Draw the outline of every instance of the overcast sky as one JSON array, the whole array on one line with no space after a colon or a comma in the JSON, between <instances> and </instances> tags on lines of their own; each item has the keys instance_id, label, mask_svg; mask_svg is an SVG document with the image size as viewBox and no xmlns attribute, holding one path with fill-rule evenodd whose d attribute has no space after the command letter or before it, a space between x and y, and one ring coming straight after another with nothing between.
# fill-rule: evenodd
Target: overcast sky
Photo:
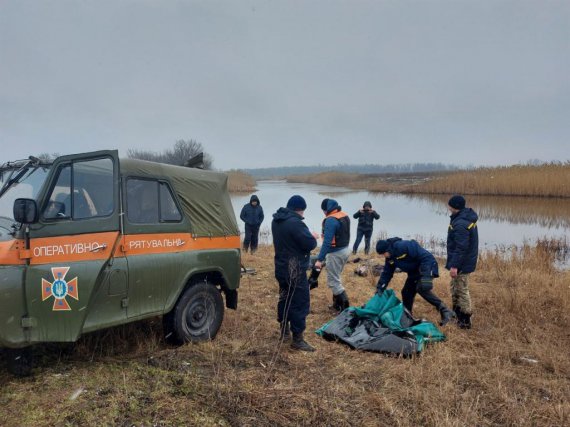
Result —
<instances>
[{"instance_id":1,"label":"overcast sky","mask_svg":"<svg viewBox=\"0 0 570 427\"><path fill-rule=\"evenodd\" d=\"M570 160L570 1L432 0L356 1L315 0L295 1L194 1L140 0L52 1L0 0L0 162L46 152L70 153L117 147L123 156L130 147L158 151L172 146L177 139L197 139L214 158L214 166L220 169L314 164L438 162L461 164L510 164L531 159Z\"/></svg>"}]
</instances>

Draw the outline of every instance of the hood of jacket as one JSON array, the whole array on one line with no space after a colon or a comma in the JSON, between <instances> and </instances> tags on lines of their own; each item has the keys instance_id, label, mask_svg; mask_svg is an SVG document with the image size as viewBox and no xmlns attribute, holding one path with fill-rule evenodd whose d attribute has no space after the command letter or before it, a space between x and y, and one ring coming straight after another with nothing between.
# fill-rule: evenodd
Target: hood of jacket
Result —
<instances>
[{"instance_id":1,"label":"hood of jacket","mask_svg":"<svg viewBox=\"0 0 570 427\"><path fill-rule=\"evenodd\" d=\"M336 210L341 210L341 207L336 200L332 199L328 199L326 205L326 211L327 215Z\"/></svg>"},{"instance_id":2,"label":"hood of jacket","mask_svg":"<svg viewBox=\"0 0 570 427\"><path fill-rule=\"evenodd\" d=\"M453 215L451 215L451 220L454 221L458 219L461 219L471 223L477 222L478 218L478 217L477 213L470 208L465 208Z\"/></svg>"},{"instance_id":3,"label":"hood of jacket","mask_svg":"<svg viewBox=\"0 0 570 427\"><path fill-rule=\"evenodd\" d=\"M260 204L259 198L255 195L252 195L250 199L250 202L248 203L252 204L254 201L257 202L257 206L261 205Z\"/></svg>"},{"instance_id":4,"label":"hood of jacket","mask_svg":"<svg viewBox=\"0 0 570 427\"><path fill-rule=\"evenodd\" d=\"M284 207L282 207L277 210L277 212L273 214L273 217L274 221L278 222L282 222L290 218L302 220L304 218L299 215L299 214L292 210Z\"/></svg>"}]
</instances>

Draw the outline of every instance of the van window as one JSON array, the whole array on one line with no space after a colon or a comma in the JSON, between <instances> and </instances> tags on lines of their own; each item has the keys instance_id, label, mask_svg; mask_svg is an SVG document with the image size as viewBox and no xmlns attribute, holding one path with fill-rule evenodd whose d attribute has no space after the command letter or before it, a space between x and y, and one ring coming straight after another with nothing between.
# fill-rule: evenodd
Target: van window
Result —
<instances>
[{"instance_id":1,"label":"van window","mask_svg":"<svg viewBox=\"0 0 570 427\"><path fill-rule=\"evenodd\" d=\"M48 202L44 208L43 215L45 219L83 219L110 215L114 211L113 170L113 161L108 158L94 160L77 162L61 167L58 173L57 181L51 192Z\"/></svg>"},{"instance_id":2,"label":"van window","mask_svg":"<svg viewBox=\"0 0 570 427\"><path fill-rule=\"evenodd\" d=\"M174 221L176 222L181 220L182 216L177 206L170 190L166 183L160 183L160 213L162 221Z\"/></svg>"},{"instance_id":3,"label":"van window","mask_svg":"<svg viewBox=\"0 0 570 427\"><path fill-rule=\"evenodd\" d=\"M177 206L170 190L167 184L153 180L130 178L127 181L127 215L128 219L131 223L148 224L163 222L178 222L182 220L182 216Z\"/></svg>"}]
</instances>

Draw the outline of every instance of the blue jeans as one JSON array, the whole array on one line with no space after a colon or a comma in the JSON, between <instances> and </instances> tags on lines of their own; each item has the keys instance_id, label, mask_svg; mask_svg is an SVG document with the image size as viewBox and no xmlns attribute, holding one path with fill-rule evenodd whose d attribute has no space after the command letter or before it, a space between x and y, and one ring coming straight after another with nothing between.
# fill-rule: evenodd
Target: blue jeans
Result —
<instances>
[{"instance_id":1,"label":"blue jeans","mask_svg":"<svg viewBox=\"0 0 570 427\"><path fill-rule=\"evenodd\" d=\"M353 253L356 253L361 242L363 237L365 238L365 248L364 250L366 255L368 255L370 251L370 244L372 233L372 229L364 231L359 228L358 227L357 232L356 240L353 247Z\"/></svg>"}]
</instances>

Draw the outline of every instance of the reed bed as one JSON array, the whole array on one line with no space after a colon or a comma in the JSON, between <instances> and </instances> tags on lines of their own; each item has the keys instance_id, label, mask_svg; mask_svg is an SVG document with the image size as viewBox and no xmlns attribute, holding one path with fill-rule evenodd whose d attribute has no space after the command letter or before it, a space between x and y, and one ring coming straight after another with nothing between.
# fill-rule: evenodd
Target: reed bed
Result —
<instances>
[{"instance_id":1,"label":"reed bed","mask_svg":"<svg viewBox=\"0 0 570 427\"><path fill-rule=\"evenodd\" d=\"M478 270L470 278L475 309L473 330L463 331L450 324L444 328L448 341L429 346L421 356L405 359L354 351L340 344L328 342L310 333L333 317L328 308L332 296L323 281L312 293L311 313L308 319L307 340L318 349L312 354L295 352L279 342L275 314L278 288L273 276L273 249L263 245L255 255L243 255L244 265L257 269L257 275L242 278L239 311L227 311L221 331L213 342L172 348L164 344L159 319L89 335L68 351L47 350L33 379L16 380L0 369L0 404L3 409L2 425L111 425L324 426L379 425L415 426L568 425L570 421L570 368L569 273L555 269L551 261L560 244L545 241L539 244L482 253ZM353 306L365 303L374 291L376 278L355 276L356 263L348 263L342 276ZM419 297L415 306L415 315L437 321L438 314ZM441 278L435 281L435 291L449 303L448 274L443 269ZM405 276L397 273L391 285L399 295ZM367 262L380 262L378 258L370 257Z\"/></svg>"},{"instance_id":2,"label":"reed bed","mask_svg":"<svg viewBox=\"0 0 570 427\"><path fill-rule=\"evenodd\" d=\"M410 186L404 191L415 193L437 193L450 194L454 193L476 195L517 196L552 197L570 197L570 163L564 164L549 164L538 166L517 166L486 168L451 173L439 178L436 178L414 186Z\"/></svg>"},{"instance_id":3,"label":"reed bed","mask_svg":"<svg viewBox=\"0 0 570 427\"><path fill-rule=\"evenodd\" d=\"M247 192L247 193L256 191L256 182L254 178L250 175L242 171L236 170L232 170L227 172L228 176L228 188L229 192L234 193Z\"/></svg>"},{"instance_id":4,"label":"reed bed","mask_svg":"<svg viewBox=\"0 0 570 427\"><path fill-rule=\"evenodd\" d=\"M516 166L485 168L453 172L411 174L391 175L383 174L379 175L326 172L313 175L294 176L287 179L292 182L303 182L324 185L340 186L371 191L408 193L419 194L454 194L500 196L512 196L557 197L566 198L570 197L570 162L562 164L547 164L539 166Z\"/></svg>"}]
</instances>

